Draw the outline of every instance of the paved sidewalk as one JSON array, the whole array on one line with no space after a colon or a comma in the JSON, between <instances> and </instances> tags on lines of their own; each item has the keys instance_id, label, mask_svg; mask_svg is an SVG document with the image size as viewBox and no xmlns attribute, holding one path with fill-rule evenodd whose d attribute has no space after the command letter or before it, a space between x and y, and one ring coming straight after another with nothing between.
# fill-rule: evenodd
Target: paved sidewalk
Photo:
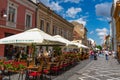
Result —
<instances>
[{"instance_id":1,"label":"paved sidewalk","mask_svg":"<svg viewBox=\"0 0 120 80\"><path fill-rule=\"evenodd\" d=\"M61 74L56 77L52 78L52 80L66 80L73 75L77 73L76 72L83 68L88 64L90 63L90 60L88 59L86 60L80 61L78 64L68 70Z\"/></svg>"},{"instance_id":2,"label":"paved sidewalk","mask_svg":"<svg viewBox=\"0 0 120 80\"><path fill-rule=\"evenodd\" d=\"M81 69L72 76L66 80L120 80L120 64L118 64L117 60L112 58L111 56L107 62L104 57L99 57L98 60L94 61L96 60L91 61L87 66L82 69Z\"/></svg>"}]
</instances>

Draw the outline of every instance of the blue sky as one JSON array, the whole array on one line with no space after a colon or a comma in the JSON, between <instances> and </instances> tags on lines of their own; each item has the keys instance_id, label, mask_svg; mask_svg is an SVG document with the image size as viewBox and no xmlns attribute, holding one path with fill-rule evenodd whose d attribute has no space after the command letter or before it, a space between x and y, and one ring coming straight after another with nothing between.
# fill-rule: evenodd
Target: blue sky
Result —
<instances>
[{"instance_id":1,"label":"blue sky","mask_svg":"<svg viewBox=\"0 0 120 80\"><path fill-rule=\"evenodd\" d=\"M104 35L105 35L109 34L109 30L110 26L109 28L110 15L110 11L112 3L112 0L40 0L41 2L47 6L48 6L58 14L62 16L64 18L70 22L72 21L76 21L80 23L84 24L84 25L88 30L88 38L91 38L96 41L97 44L101 44L103 41Z\"/></svg>"}]
</instances>

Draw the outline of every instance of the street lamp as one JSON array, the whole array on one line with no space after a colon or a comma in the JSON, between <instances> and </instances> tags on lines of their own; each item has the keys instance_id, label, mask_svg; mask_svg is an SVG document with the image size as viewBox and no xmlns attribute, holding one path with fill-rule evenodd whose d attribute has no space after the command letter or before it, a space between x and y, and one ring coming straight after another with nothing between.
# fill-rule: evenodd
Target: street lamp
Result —
<instances>
[{"instance_id":1,"label":"street lamp","mask_svg":"<svg viewBox=\"0 0 120 80\"><path fill-rule=\"evenodd\" d=\"M5 9L2 9L0 12L0 17L2 18L3 17L7 17L7 13Z\"/></svg>"}]
</instances>

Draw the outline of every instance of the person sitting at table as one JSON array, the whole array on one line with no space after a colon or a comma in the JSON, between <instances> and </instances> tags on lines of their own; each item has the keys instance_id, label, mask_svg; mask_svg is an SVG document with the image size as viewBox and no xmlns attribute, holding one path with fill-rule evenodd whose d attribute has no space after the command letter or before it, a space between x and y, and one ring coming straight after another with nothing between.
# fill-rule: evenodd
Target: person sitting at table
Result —
<instances>
[{"instance_id":1,"label":"person sitting at table","mask_svg":"<svg viewBox=\"0 0 120 80\"><path fill-rule=\"evenodd\" d=\"M20 56L21 54L21 59L24 60L28 59L27 58L27 54L25 53L24 48L21 49L21 53Z\"/></svg>"},{"instance_id":2,"label":"person sitting at table","mask_svg":"<svg viewBox=\"0 0 120 80\"><path fill-rule=\"evenodd\" d=\"M15 56L15 59L17 62L20 57L20 53L21 53L19 48L18 46Z\"/></svg>"}]
</instances>

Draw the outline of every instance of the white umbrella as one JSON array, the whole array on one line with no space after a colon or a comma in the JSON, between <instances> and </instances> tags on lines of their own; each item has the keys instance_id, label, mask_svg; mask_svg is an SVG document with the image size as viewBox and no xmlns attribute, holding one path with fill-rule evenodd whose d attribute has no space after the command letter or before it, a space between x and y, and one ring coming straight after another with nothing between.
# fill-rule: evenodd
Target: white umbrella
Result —
<instances>
[{"instance_id":1,"label":"white umbrella","mask_svg":"<svg viewBox=\"0 0 120 80\"><path fill-rule=\"evenodd\" d=\"M87 48L88 48L88 47L82 44L78 43L78 47Z\"/></svg>"},{"instance_id":2,"label":"white umbrella","mask_svg":"<svg viewBox=\"0 0 120 80\"><path fill-rule=\"evenodd\" d=\"M57 41L67 44L65 45L70 47L71 46L78 46L76 44L70 41L59 35L54 35L56 36L53 36Z\"/></svg>"},{"instance_id":3,"label":"white umbrella","mask_svg":"<svg viewBox=\"0 0 120 80\"><path fill-rule=\"evenodd\" d=\"M78 48L88 48L88 47L80 43L74 41L70 41L72 42L76 45L77 45Z\"/></svg>"},{"instance_id":4,"label":"white umbrella","mask_svg":"<svg viewBox=\"0 0 120 80\"><path fill-rule=\"evenodd\" d=\"M68 46L68 45L70 42L70 41L66 39L59 35L54 35L56 36L52 36L58 41L64 43Z\"/></svg>"},{"instance_id":5,"label":"white umbrella","mask_svg":"<svg viewBox=\"0 0 120 80\"><path fill-rule=\"evenodd\" d=\"M35 29L31 29L21 33L17 34L7 37L0 39L0 44L11 44L18 43L22 44L20 43L25 44L36 43L42 45L49 45L61 43L62 44L61 42L55 41L57 40L48 34L44 32L37 28L33 28Z\"/></svg>"}]
</instances>

